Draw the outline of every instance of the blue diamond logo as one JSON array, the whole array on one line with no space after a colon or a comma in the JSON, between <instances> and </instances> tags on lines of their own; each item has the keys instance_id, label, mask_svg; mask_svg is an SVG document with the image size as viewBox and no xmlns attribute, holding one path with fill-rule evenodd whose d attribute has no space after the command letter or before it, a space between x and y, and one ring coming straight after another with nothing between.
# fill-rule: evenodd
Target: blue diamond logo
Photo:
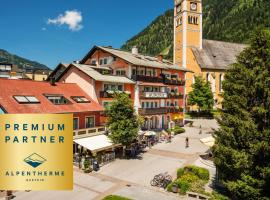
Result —
<instances>
[{"instance_id":1,"label":"blue diamond logo","mask_svg":"<svg viewBox=\"0 0 270 200\"><path fill-rule=\"evenodd\" d=\"M26 158L24 159L24 163L25 162L34 168L36 168L42 164L47 160L38 154L36 153L34 153L32 154Z\"/></svg>"}]
</instances>

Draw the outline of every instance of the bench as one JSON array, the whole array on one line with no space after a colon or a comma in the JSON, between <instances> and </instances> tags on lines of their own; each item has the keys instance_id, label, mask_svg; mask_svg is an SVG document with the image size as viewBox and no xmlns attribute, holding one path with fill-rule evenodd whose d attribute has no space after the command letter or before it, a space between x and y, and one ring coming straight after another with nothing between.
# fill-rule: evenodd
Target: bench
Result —
<instances>
[{"instance_id":1,"label":"bench","mask_svg":"<svg viewBox=\"0 0 270 200\"><path fill-rule=\"evenodd\" d=\"M187 198L191 198L205 200L209 200L210 198L211 197L201 194L192 192L188 192L186 193L187 197Z\"/></svg>"}]
</instances>

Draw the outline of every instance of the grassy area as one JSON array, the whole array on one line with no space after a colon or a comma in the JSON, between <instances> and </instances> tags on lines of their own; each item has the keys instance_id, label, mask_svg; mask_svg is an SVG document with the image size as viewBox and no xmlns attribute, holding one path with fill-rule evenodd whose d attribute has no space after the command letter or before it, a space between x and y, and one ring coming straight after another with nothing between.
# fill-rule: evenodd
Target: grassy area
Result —
<instances>
[{"instance_id":1,"label":"grassy area","mask_svg":"<svg viewBox=\"0 0 270 200\"><path fill-rule=\"evenodd\" d=\"M131 199L120 196L114 195L110 195L102 199L105 200L133 200Z\"/></svg>"}]
</instances>

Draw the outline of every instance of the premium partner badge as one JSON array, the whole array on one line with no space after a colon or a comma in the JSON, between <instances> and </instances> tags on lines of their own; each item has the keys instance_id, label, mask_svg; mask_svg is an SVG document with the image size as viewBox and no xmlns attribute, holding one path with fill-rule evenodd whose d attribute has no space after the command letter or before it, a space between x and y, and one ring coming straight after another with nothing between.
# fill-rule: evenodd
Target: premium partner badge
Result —
<instances>
[{"instance_id":1,"label":"premium partner badge","mask_svg":"<svg viewBox=\"0 0 270 200\"><path fill-rule=\"evenodd\" d=\"M73 134L73 116L70 114L5 114L0 116L0 190L72 190L73 186L73 164L72 160Z\"/></svg>"}]
</instances>

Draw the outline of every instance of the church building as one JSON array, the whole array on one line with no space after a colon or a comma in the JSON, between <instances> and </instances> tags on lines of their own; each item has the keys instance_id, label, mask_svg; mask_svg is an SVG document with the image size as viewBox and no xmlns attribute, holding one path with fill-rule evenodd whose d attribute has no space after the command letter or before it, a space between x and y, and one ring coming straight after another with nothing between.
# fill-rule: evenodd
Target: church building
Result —
<instances>
[{"instance_id":1,"label":"church building","mask_svg":"<svg viewBox=\"0 0 270 200\"><path fill-rule=\"evenodd\" d=\"M221 108L222 96L222 82L224 79L224 72L236 61L236 57L247 45L233 43L209 40L203 39L203 25L202 0L175 0L174 19L174 63L190 70L195 73L186 73L186 94L188 99L188 93L192 91L192 87L191 87L195 80L195 76L201 76L210 82L211 88L214 96L215 104L214 108Z\"/></svg>"}]
</instances>

